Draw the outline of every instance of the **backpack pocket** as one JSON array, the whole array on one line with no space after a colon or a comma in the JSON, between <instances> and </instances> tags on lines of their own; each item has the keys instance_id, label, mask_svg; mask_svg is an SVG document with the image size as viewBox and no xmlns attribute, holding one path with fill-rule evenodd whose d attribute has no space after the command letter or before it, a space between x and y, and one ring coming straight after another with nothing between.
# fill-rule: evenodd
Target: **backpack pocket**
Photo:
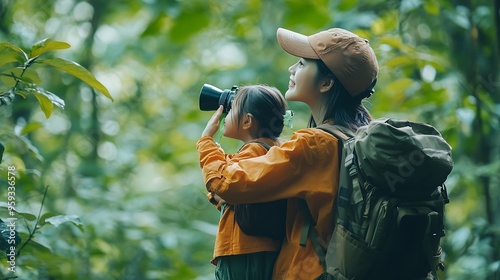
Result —
<instances>
[{"instance_id":1,"label":"backpack pocket","mask_svg":"<svg viewBox=\"0 0 500 280\"><path fill-rule=\"evenodd\" d=\"M370 248L368 244L339 224L337 224L335 228L334 233L330 242L326 257L326 263L328 263L327 272L333 275L335 279L345 280L350 279L364 279L372 269L372 265L379 259L382 253L380 251Z\"/></svg>"}]
</instances>

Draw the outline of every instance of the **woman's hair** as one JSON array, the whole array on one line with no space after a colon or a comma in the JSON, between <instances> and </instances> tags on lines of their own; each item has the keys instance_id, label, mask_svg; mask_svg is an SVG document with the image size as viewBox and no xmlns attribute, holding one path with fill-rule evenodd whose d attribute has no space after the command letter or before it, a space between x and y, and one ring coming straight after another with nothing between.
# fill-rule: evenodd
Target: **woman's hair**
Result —
<instances>
[{"instance_id":1,"label":"woman's hair","mask_svg":"<svg viewBox=\"0 0 500 280\"><path fill-rule=\"evenodd\" d=\"M333 120L335 124L343 126L355 131L361 126L366 125L373 119L367 109L363 106L362 101L366 95L362 94L356 97L352 97L322 60L311 59L316 63L319 75L323 75L316 78L320 79L325 77L333 79L334 83L327 96L326 103L322 109L326 111L323 116L323 120L318 120L322 122L328 120ZM316 127L317 125L312 115L309 122L309 127Z\"/></svg>"},{"instance_id":2,"label":"woman's hair","mask_svg":"<svg viewBox=\"0 0 500 280\"><path fill-rule=\"evenodd\" d=\"M258 130L256 137L262 137L274 139L279 138L284 126L284 117L287 108L285 99L281 93L277 88L264 85L252 85L248 86L242 86L238 91L233 102L232 107L238 109L238 124L243 116L248 113L252 115L257 122Z\"/></svg>"}]
</instances>

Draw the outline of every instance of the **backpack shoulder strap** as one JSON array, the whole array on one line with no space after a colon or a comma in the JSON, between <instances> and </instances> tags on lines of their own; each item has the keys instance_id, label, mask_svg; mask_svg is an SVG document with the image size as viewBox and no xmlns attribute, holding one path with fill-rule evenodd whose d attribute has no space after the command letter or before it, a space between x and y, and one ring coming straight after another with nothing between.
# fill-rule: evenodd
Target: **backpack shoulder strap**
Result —
<instances>
[{"instance_id":1,"label":"backpack shoulder strap","mask_svg":"<svg viewBox=\"0 0 500 280\"><path fill-rule=\"evenodd\" d=\"M300 238L300 246L305 247L307 241L307 237L310 236L314 249L318 255L321 264L326 272L326 249L321 244L319 240L318 234L314 228L316 224L313 219L307 203L304 199L298 199L298 203L300 210L304 216L304 224L302 228L302 232ZM315 127L329 133L339 140L338 146L339 162L339 167L342 166L342 153L343 147L345 142L354 137L354 132L347 128L342 126L325 123Z\"/></svg>"},{"instance_id":2,"label":"backpack shoulder strap","mask_svg":"<svg viewBox=\"0 0 500 280\"><path fill-rule=\"evenodd\" d=\"M316 252L323 267L326 271L326 264L325 260L326 256L325 249L321 244L317 233L314 228L316 224L312 217L312 216L306 202L303 198L298 200L298 205L304 217L304 224L302 230L300 242L300 246L305 247L306 245L308 235L309 236ZM339 140L338 146L339 162L339 167L342 159L342 152L343 146L345 141L349 140L354 134L348 129L341 126L334 125L330 124L323 124L315 128L321 129L329 133Z\"/></svg>"},{"instance_id":3,"label":"backpack shoulder strap","mask_svg":"<svg viewBox=\"0 0 500 280\"><path fill-rule=\"evenodd\" d=\"M250 141L249 141L238 150L240 150L248 143L257 143L264 147L267 151L269 151L271 147L270 145L262 141L258 140L252 140Z\"/></svg>"},{"instance_id":4,"label":"backpack shoulder strap","mask_svg":"<svg viewBox=\"0 0 500 280\"><path fill-rule=\"evenodd\" d=\"M266 150L270 150L271 146L266 143L262 141L257 140L253 140L249 142L257 143L264 147Z\"/></svg>"},{"instance_id":5,"label":"backpack shoulder strap","mask_svg":"<svg viewBox=\"0 0 500 280\"><path fill-rule=\"evenodd\" d=\"M324 248L320 244L318 235L314 228L316 224L313 219L309 209L307 203L304 199L298 199L298 205L301 211L304 216L304 224L302 230L300 241L300 247L306 247L307 237L310 236L312 244L314 248L325 271L326 271L326 263L325 261L326 257L326 253Z\"/></svg>"},{"instance_id":6,"label":"backpack shoulder strap","mask_svg":"<svg viewBox=\"0 0 500 280\"><path fill-rule=\"evenodd\" d=\"M346 217L349 208L351 196L353 197L355 203L361 202L363 199L363 193L360 187L364 184L360 181L361 177L358 174L358 169L355 162L354 143L355 132L343 126L330 124L323 124L318 127L331 134L339 140L338 148L339 162L339 186L337 199L335 216L334 220L342 222L344 221L342 217ZM360 225L353 231L358 232L364 228ZM351 224L350 226L355 226L355 224Z\"/></svg>"},{"instance_id":7,"label":"backpack shoulder strap","mask_svg":"<svg viewBox=\"0 0 500 280\"><path fill-rule=\"evenodd\" d=\"M325 123L315 127L321 129L331 134L338 139L342 141L346 141L354 136L354 133L349 129L343 126L330 124L329 123Z\"/></svg>"},{"instance_id":8,"label":"backpack shoulder strap","mask_svg":"<svg viewBox=\"0 0 500 280\"><path fill-rule=\"evenodd\" d=\"M329 133L330 134L337 138L339 142L338 144L339 166L341 166L342 160L342 149L346 141L347 141L351 138L354 137L354 133L349 129L345 127L339 125L335 125L327 123L325 123L315 127Z\"/></svg>"}]
</instances>

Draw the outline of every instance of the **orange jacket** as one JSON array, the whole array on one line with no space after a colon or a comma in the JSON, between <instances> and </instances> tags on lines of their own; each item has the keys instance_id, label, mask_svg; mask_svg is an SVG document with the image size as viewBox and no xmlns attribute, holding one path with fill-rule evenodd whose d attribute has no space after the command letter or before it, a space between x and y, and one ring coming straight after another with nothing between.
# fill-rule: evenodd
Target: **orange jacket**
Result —
<instances>
[{"instance_id":1,"label":"orange jacket","mask_svg":"<svg viewBox=\"0 0 500 280\"><path fill-rule=\"evenodd\" d=\"M310 128L299 130L294 133L291 139L278 147L272 147L265 155L232 162L226 160L224 155L210 137L204 137L199 140L197 146L200 157L200 164L203 170L204 180L209 191L216 193L229 203L243 203L264 202L288 198L287 223L286 237L284 241L274 269L273 280L295 279L314 279L324 271L309 238L305 248L299 245L304 219L297 204L298 199L305 199L316 225L316 229L321 242L327 244L333 229L333 219L334 203L337 194L339 173L337 139L328 133L318 129Z\"/></svg>"},{"instance_id":2,"label":"orange jacket","mask_svg":"<svg viewBox=\"0 0 500 280\"><path fill-rule=\"evenodd\" d=\"M220 219L214 247L214 253L212 263L216 265L217 261L216 258L222 256L235 255L269 251L279 251L281 245L281 241L274 240L270 238L253 236L247 235L242 231L235 220L233 206L228 204ZM250 142L243 146L237 154L233 155L224 155L226 164L233 164L238 162L241 160L256 157L264 154L268 151L263 146L257 143ZM221 205L214 202L212 193L208 193L208 198L220 211ZM259 141L262 141L271 146L278 144L268 139L260 138ZM224 154L222 150L218 149L222 154Z\"/></svg>"}]
</instances>

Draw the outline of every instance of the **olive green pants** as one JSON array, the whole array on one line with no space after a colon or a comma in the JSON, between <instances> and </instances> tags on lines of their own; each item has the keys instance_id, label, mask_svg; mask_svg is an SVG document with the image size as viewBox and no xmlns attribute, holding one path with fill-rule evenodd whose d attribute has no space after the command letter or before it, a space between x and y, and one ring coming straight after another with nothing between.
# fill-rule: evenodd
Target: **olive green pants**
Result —
<instances>
[{"instance_id":1,"label":"olive green pants","mask_svg":"<svg viewBox=\"0 0 500 280\"><path fill-rule=\"evenodd\" d=\"M269 280L272 278L272 274L275 262L279 252L260 252L256 253L237 255L218 257L218 261L215 273L215 280Z\"/></svg>"}]
</instances>

